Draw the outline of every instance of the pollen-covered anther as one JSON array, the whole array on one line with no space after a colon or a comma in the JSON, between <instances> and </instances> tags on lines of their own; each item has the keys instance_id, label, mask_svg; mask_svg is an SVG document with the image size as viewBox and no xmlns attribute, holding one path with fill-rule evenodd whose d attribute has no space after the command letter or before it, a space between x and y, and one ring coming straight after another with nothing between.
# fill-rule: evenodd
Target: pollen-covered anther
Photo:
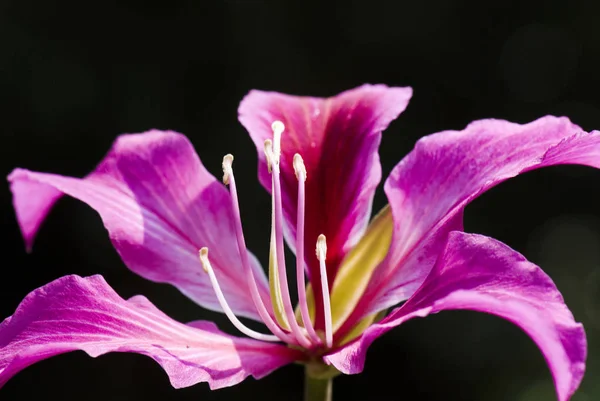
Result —
<instances>
[{"instance_id":1,"label":"pollen-covered anther","mask_svg":"<svg viewBox=\"0 0 600 401\"><path fill-rule=\"evenodd\" d=\"M267 163L267 165L269 173L273 172L272 171L273 161L273 144L272 140L268 139L264 141L264 151Z\"/></svg>"},{"instance_id":2,"label":"pollen-covered anther","mask_svg":"<svg viewBox=\"0 0 600 401\"><path fill-rule=\"evenodd\" d=\"M281 153L281 138L283 131L284 133L285 128L284 124L279 120L273 122L271 126L273 133L273 150L274 158L273 162L278 163L280 159Z\"/></svg>"},{"instance_id":3,"label":"pollen-covered anther","mask_svg":"<svg viewBox=\"0 0 600 401\"><path fill-rule=\"evenodd\" d=\"M326 260L327 246L326 242L326 238L324 234L320 234L317 241L316 250L317 259L325 261Z\"/></svg>"},{"instance_id":4,"label":"pollen-covered anther","mask_svg":"<svg viewBox=\"0 0 600 401\"><path fill-rule=\"evenodd\" d=\"M233 155L229 154L228 154L223 157L222 167L223 171L223 183L226 185L230 184L229 183L229 178L232 172L232 164L234 159Z\"/></svg>"},{"instance_id":5,"label":"pollen-covered anther","mask_svg":"<svg viewBox=\"0 0 600 401\"><path fill-rule=\"evenodd\" d=\"M199 256L201 263L203 269L205 273L208 273L210 264L208 258L208 247L204 247L199 250Z\"/></svg>"},{"instance_id":6,"label":"pollen-covered anther","mask_svg":"<svg viewBox=\"0 0 600 401\"><path fill-rule=\"evenodd\" d=\"M300 154L296 153L294 156L293 161L293 165L296 177L299 180L305 181L307 175L305 166L302 158Z\"/></svg>"}]
</instances>

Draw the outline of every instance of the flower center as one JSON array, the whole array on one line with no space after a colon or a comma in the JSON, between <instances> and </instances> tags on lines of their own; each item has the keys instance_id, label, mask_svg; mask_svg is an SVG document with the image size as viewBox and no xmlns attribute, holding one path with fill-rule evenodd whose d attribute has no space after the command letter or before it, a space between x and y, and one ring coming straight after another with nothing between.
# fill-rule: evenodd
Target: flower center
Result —
<instances>
[{"instance_id":1,"label":"flower center","mask_svg":"<svg viewBox=\"0 0 600 401\"><path fill-rule=\"evenodd\" d=\"M251 267L243 233L235 179L233 171L233 156L229 154L223 157L223 183L229 186L235 224L237 243L248 285L255 306L262 320L272 334L264 334L253 330L244 325L235 315L229 306L220 287L208 257L208 248L200 249L200 259L203 269L208 275L218 300L225 314L236 328L248 336L262 341L281 341L307 349L313 349L324 345L328 348L332 347L333 339L330 298L326 266L327 245L325 236L321 234L318 238L316 246L316 256L320 264L321 288L323 300L323 314L325 318L324 340L317 334L309 315L305 283L304 237L305 215L305 193L306 171L302 157L298 153L293 156L293 166L298 184L296 235L296 272L300 317L296 319L291 300L284 254L283 217L280 170L281 152L281 137L285 129L284 125L280 120L272 123L273 139L267 139L264 144L264 149L268 168L272 178L272 212L269 271L270 292L273 314L268 310L260 295L255 277ZM301 326L297 320L302 320Z\"/></svg>"}]
</instances>

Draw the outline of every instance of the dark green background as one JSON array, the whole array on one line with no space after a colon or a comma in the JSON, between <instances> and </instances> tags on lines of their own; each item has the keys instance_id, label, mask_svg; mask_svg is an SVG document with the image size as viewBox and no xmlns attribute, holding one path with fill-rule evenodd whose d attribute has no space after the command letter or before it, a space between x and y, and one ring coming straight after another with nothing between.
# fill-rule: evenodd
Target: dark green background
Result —
<instances>
[{"instance_id":1,"label":"dark green background","mask_svg":"<svg viewBox=\"0 0 600 401\"><path fill-rule=\"evenodd\" d=\"M223 154L235 154L244 223L250 249L266 263L269 229L269 199L256 180L256 156L253 145L235 116L239 100L252 88L325 97L366 82L414 87L414 97L406 112L384 133L381 155L385 175L408 152L419 137L445 129L461 129L472 120L491 117L527 122L546 114L566 115L587 130L600 127L600 3L593 1L426 1L338 2L174 1L60 1L0 0L0 173L6 175L16 166L82 177L97 164L118 134L156 128L177 130L189 136L208 169L218 175ZM555 400L549 372L538 349L519 329L495 317L468 312L449 312L404 324L376 342L369 352L364 374L335 379L335 400L435 400L536 401ZM467 208L465 229L499 238L541 266L553 277L577 319L585 323L589 344L588 372L575 401L600 400L600 171L581 167L557 167L525 174L490 191ZM65 274L102 274L123 298L142 293L176 320L215 319L226 331L235 332L222 316L202 310L169 286L147 282L127 270L112 247L96 213L74 199L61 200L41 230L33 254L25 255L6 187L0 193L1 242L0 318L10 315L27 292ZM72 353L41 362L16 376L0 392L0 400L301 400L302 368L288 366L260 381L249 379L236 387L210 392L206 384L174 391L159 366L144 356L114 353L94 360L81 353ZM381 191L376 200L377 209L386 201Z\"/></svg>"}]
</instances>

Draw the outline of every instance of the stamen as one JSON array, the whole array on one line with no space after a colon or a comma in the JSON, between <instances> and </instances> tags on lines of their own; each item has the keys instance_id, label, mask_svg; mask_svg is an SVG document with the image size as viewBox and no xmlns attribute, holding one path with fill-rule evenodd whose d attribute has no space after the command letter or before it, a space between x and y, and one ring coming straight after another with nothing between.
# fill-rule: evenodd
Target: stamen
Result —
<instances>
[{"instance_id":1,"label":"stamen","mask_svg":"<svg viewBox=\"0 0 600 401\"><path fill-rule=\"evenodd\" d=\"M305 211L305 192L306 170L302 158L299 154L294 154L293 165L295 173L298 180L298 195L297 216L296 239L296 270L299 304L303 324L311 340L316 343L321 343L321 340L316 333L309 315L308 306L306 297L304 261L304 233Z\"/></svg>"},{"instance_id":2,"label":"stamen","mask_svg":"<svg viewBox=\"0 0 600 401\"><path fill-rule=\"evenodd\" d=\"M272 168L272 189L274 206L273 225L275 229L276 245L276 256L279 282L285 313L287 317L290 328L295 337L302 346L309 349L312 345L302 332L296 320L293 308L291 302L286 270L283 237L283 219L279 159L277 152L280 151L280 139L283 128L283 124L277 121L273 123L274 139L273 151L271 156L273 161Z\"/></svg>"},{"instance_id":3,"label":"stamen","mask_svg":"<svg viewBox=\"0 0 600 401\"><path fill-rule=\"evenodd\" d=\"M280 341L279 337L273 335L269 335L257 332L244 325L235 315L229 306L219 285L208 257L208 248L204 247L199 250L199 256L203 269L209 276L212 285L218 300L224 312L234 326L243 333L252 338L263 341L276 342Z\"/></svg>"},{"instance_id":4,"label":"stamen","mask_svg":"<svg viewBox=\"0 0 600 401\"><path fill-rule=\"evenodd\" d=\"M233 156L227 154L223 159L223 167L224 175L223 180L226 185L229 184L236 231L236 237L238 245L238 250L242 258L242 261L251 295L257 311L263 322L271 332L284 342L292 343L296 343L295 339L284 331L274 322L266 308L260 295L254 274L251 267L247 250L243 233L235 178L232 166Z\"/></svg>"},{"instance_id":5,"label":"stamen","mask_svg":"<svg viewBox=\"0 0 600 401\"><path fill-rule=\"evenodd\" d=\"M326 238L322 233L318 238L316 248L316 254L320 264L320 272L322 296L323 302L325 325L325 334L327 347L331 347L333 342L332 323L330 299L328 284L326 265L325 263L327 250Z\"/></svg>"}]
</instances>

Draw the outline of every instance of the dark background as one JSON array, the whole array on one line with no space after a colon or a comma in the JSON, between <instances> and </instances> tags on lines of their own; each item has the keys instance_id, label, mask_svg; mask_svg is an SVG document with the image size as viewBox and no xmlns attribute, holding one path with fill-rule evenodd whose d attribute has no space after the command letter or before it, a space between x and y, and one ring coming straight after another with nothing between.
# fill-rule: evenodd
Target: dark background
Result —
<instances>
[{"instance_id":1,"label":"dark background","mask_svg":"<svg viewBox=\"0 0 600 401\"><path fill-rule=\"evenodd\" d=\"M15 166L82 177L95 166L118 134L156 128L177 130L189 136L209 171L219 175L222 155L235 154L244 223L250 248L266 264L269 229L269 199L256 180L256 155L250 139L237 120L237 104L251 88L325 97L367 82L414 87L414 96L407 110L384 134L381 155L385 175L408 152L419 137L445 129L461 129L473 119L496 117L524 123L547 114L566 115L587 130L600 128L600 2L592 1L440 1L330 2L182 1L146 2L1 0L0 7L0 174L7 175ZM548 368L533 342L518 329L501 319L471 312L449 312L409 322L378 340L370 349L364 374L335 379L335 400L499 400L537 401L556 400ZM586 326L589 344L588 373L574 401L600 400L600 172L590 168L566 166L531 172L492 189L466 209L466 230L497 237L544 268L556 282L576 318ZM177 320L215 319L224 330L235 332L224 318L199 308L173 288L143 280L126 269L112 247L96 213L74 199L61 199L41 230L33 254L25 254L12 208L7 184L0 192L1 245L0 318L9 316L26 293L64 274L102 274L123 298L142 293ZM180 390L172 389L160 367L145 356L112 353L95 360L78 351L41 362L20 373L0 391L0 400L301 400L302 368L289 365L260 381L248 379L236 387L210 392L206 383ZM375 211L386 201L380 192Z\"/></svg>"}]
</instances>

